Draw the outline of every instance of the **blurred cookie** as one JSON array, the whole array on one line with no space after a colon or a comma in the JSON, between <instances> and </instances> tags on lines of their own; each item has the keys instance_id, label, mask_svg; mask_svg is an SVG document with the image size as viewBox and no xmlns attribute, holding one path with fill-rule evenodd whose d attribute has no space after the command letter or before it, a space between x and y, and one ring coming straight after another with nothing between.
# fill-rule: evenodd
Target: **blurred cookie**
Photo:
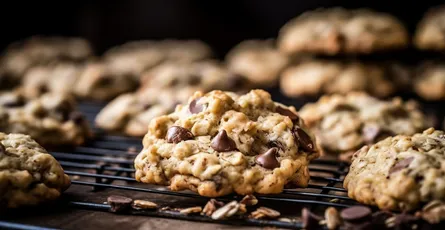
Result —
<instances>
[{"instance_id":1,"label":"blurred cookie","mask_svg":"<svg viewBox=\"0 0 445 230\"><path fill-rule=\"evenodd\" d=\"M0 183L1 187L0 200L0 208L16 208L22 206L35 205L47 201L54 200L60 196L62 192L70 186L70 178L66 175L58 162L50 154L28 135L18 134L10 134L0 133L0 161L2 166L0 170Z\"/></svg>"},{"instance_id":2,"label":"blurred cookie","mask_svg":"<svg viewBox=\"0 0 445 230\"><path fill-rule=\"evenodd\" d=\"M426 50L430 50L441 51L445 50L445 6L440 6L431 9L425 14L423 18L419 23L416 30L414 38L414 45L419 49Z\"/></svg>"},{"instance_id":3,"label":"blurred cookie","mask_svg":"<svg viewBox=\"0 0 445 230\"><path fill-rule=\"evenodd\" d=\"M417 94L423 98L427 100L440 100L445 99L445 62L441 63L442 62L428 62L428 61L421 64L417 69L415 78L414 83L414 89Z\"/></svg>"},{"instance_id":4,"label":"blurred cookie","mask_svg":"<svg viewBox=\"0 0 445 230\"><path fill-rule=\"evenodd\" d=\"M40 144L46 147L56 147L66 145L74 146L83 144L91 135L91 131L87 122L83 115L76 111L76 106L74 98L63 94L49 93L32 99L26 100L18 90L13 92L7 92L0 94L0 131L7 133L21 133L29 135Z\"/></svg>"},{"instance_id":5,"label":"blurred cookie","mask_svg":"<svg viewBox=\"0 0 445 230\"><path fill-rule=\"evenodd\" d=\"M388 14L365 9L350 10L339 8L333 8L329 9L320 9L307 12L288 22L280 31L278 42L278 46L280 50L288 54L303 53L311 53L331 55L340 54L367 54L378 51L382 51L398 49L406 47L409 42L408 34L402 23L394 17Z\"/></svg>"},{"instance_id":6,"label":"blurred cookie","mask_svg":"<svg viewBox=\"0 0 445 230\"><path fill-rule=\"evenodd\" d=\"M334 93L345 94L352 91L364 91L374 96L381 97L386 97L393 94L400 89L402 90L408 87L411 81L411 75L410 70L406 67L396 63L363 63L359 61L340 61L330 60L314 59L300 62L289 67L283 71L280 81L281 91L286 95L291 97L306 96L316 96L324 94L332 94Z\"/></svg>"},{"instance_id":7,"label":"blurred cookie","mask_svg":"<svg viewBox=\"0 0 445 230\"><path fill-rule=\"evenodd\" d=\"M250 81L253 86L272 86L276 84L280 73L288 63L288 57L278 51L275 47L273 40L249 40L242 42L230 50L226 57L226 61L228 69L233 72L244 77Z\"/></svg>"},{"instance_id":8,"label":"blurred cookie","mask_svg":"<svg viewBox=\"0 0 445 230\"><path fill-rule=\"evenodd\" d=\"M394 98L389 101L382 101L363 93L352 92L345 95L333 95L321 97L318 102L305 105L300 111L300 116L305 120L306 124L313 132L317 137L317 139L326 153L335 154L340 154L340 159L348 161L354 152L361 148L363 145L372 144L387 137L402 134L410 135L422 131L430 125L423 113L418 108L417 104L412 101L404 102L399 98Z\"/></svg>"}]
</instances>

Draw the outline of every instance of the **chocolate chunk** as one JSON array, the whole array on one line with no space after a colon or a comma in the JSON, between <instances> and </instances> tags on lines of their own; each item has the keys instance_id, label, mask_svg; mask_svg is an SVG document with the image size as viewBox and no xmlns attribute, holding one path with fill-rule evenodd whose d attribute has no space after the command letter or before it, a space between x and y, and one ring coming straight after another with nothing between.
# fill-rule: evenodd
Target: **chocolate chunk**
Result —
<instances>
[{"instance_id":1,"label":"chocolate chunk","mask_svg":"<svg viewBox=\"0 0 445 230\"><path fill-rule=\"evenodd\" d=\"M303 208L302 210L301 219L302 217L303 228L307 230L319 229L320 228L320 224L319 223L322 219L322 217L318 216L311 212L307 208Z\"/></svg>"},{"instance_id":2,"label":"chocolate chunk","mask_svg":"<svg viewBox=\"0 0 445 230\"><path fill-rule=\"evenodd\" d=\"M271 141L273 142L269 142L268 146L270 147L268 148L276 147L284 151L285 149L285 147L281 142L277 141Z\"/></svg>"},{"instance_id":3,"label":"chocolate chunk","mask_svg":"<svg viewBox=\"0 0 445 230\"><path fill-rule=\"evenodd\" d=\"M401 213L403 214L396 215L394 222L394 229L396 230L413 229L414 224L415 225L418 225L419 221L419 218L409 214Z\"/></svg>"},{"instance_id":4,"label":"chocolate chunk","mask_svg":"<svg viewBox=\"0 0 445 230\"><path fill-rule=\"evenodd\" d=\"M83 114L77 111L74 111L70 113L69 118L71 120L76 124L80 124L84 121L84 117Z\"/></svg>"},{"instance_id":5,"label":"chocolate chunk","mask_svg":"<svg viewBox=\"0 0 445 230\"><path fill-rule=\"evenodd\" d=\"M295 139L298 143L298 145L308 152L313 152L314 150L314 145L310 137L304 130L297 126L296 126L293 131L293 134Z\"/></svg>"},{"instance_id":6,"label":"chocolate chunk","mask_svg":"<svg viewBox=\"0 0 445 230\"><path fill-rule=\"evenodd\" d=\"M179 142L191 139L195 138L194 137L194 136L189 130L179 126L173 126L169 128L167 132L167 142L170 143L179 143Z\"/></svg>"},{"instance_id":7,"label":"chocolate chunk","mask_svg":"<svg viewBox=\"0 0 445 230\"><path fill-rule=\"evenodd\" d=\"M358 223L346 223L345 225L345 229L348 230L371 230L376 229L373 223L369 221L364 221L366 222ZM386 228L381 228L384 229Z\"/></svg>"},{"instance_id":8,"label":"chocolate chunk","mask_svg":"<svg viewBox=\"0 0 445 230\"><path fill-rule=\"evenodd\" d=\"M261 166L268 169L272 169L276 168L280 166L280 164L277 159L276 156L278 153L279 149L275 147L274 147L272 148L271 148L265 152L259 155L255 158L255 162Z\"/></svg>"},{"instance_id":9,"label":"chocolate chunk","mask_svg":"<svg viewBox=\"0 0 445 230\"><path fill-rule=\"evenodd\" d=\"M372 220L373 226L377 229L385 229L386 227L386 220L393 216L394 215L390 212L386 211L379 211L372 214Z\"/></svg>"},{"instance_id":10,"label":"chocolate chunk","mask_svg":"<svg viewBox=\"0 0 445 230\"><path fill-rule=\"evenodd\" d=\"M0 142L0 155L5 154L6 154L6 149L4 145Z\"/></svg>"},{"instance_id":11,"label":"chocolate chunk","mask_svg":"<svg viewBox=\"0 0 445 230\"><path fill-rule=\"evenodd\" d=\"M225 130L220 130L216 136L213 139L211 143L211 147L215 150L220 152L224 152L233 151L237 149L236 147L236 143L228 136Z\"/></svg>"},{"instance_id":12,"label":"chocolate chunk","mask_svg":"<svg viewBox=\"0 0 445 230\"><path fill-rule=\"evenodd\" d=\"M113 195L108 197L107 201L110 206L110 211L113 212L121 212L131 209L132 199L127 197L115 195Z\"/></svg>"},{"instance_id":13,"label":"chocolate chunk","mask_svg":"<svg viewBox=\"0 0 445 230\"><path fill-rule=\"evenodd\" d=\"M190 102L189 107L189 109L190 113L195 114L202 112L204 108L202 105L197 103L197 101L201 98L197 98Z\"/></svg>"},{"instance_id":14,"label":"chocolate chunk","mask_svg":"<svg viewBox=\"0 0 445 230\"><path fill-rule=\"evenodd\" d=\"M398 162L389 170L389 174L392 174L401 170L408 167L410 164L414 159L414 157L408 157Z\"/></svg>"},{"instance_id":15,"label":"chocolate chunk","mask_svg":"<svg viewBox=\"0 0 445 230\"><path fill-rule=\"evenodd\" d=\"M299 119L298 115L293 112L292 111L287 109L280 106L277 106L276 108L276 112L284 116L288 116L292 121L293 122L295 123L299 121Z\"/></svg>"},{"instance_id":16,"label":"chocolate chunk","mask_svg":"<svg viewBox=\"0 0 445 230\"><path fill-rule=\"evenodd\" d=\"M342 210L341 215L341 216L345 221L352 222L356 222L363 221L370 218L372 213L371 209L367 207L363 206L353 206Z\"/></svg>"}]
</instances>

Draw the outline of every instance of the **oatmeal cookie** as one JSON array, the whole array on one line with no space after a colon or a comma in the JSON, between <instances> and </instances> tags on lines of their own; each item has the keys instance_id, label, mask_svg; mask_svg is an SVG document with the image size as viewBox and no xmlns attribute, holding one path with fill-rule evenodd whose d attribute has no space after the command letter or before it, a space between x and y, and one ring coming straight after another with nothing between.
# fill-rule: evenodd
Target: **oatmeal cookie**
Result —
<instances>
[{"instance_id":1,"label":"oatmeal cookie","mask_svg":"<svg viewBox=\"0 0 445 230\"><path fill-rule=\"evenodd\" d=\"M366 9L349 10L340 8L333 8L329 9L320 9L305 13L287 23L281 30L279 35L278 42L279 49L288 54L292 54L305 52L332 55L344 53L350 54L361 53L367 54L378 51L403 48L407 46L409 42L407 31L400 21L394 17L386 13L376 12Z\"/></svg>"},{"instance_id":2,"label":"oatmeal cookie","mask_svg":"<svg viewBox=\"0 0 445 230\"><path fill-rule=\"evenodd\" d=\"M33 205L48 201L53 200L59 197L62 191L66 190L70 185L70 179L64 172L62 168L56 160L43 148L28 135L18 134L10 134L0 133L0 188L0 208L14 208L26 205Z\"/></svg>"},{"instance_id":3,"label":"oatmeal cookie","mask_svg":"<svg viewBox=\"0 0 445 230\"><path fill-rule=\"evenodd\" d=\"M427 50L441 51L445 50L445 6L435 7L431 9L425 14L423 18L419 23L416 30L414 38L414 44L418 49Z\"/></svg>"},{"instance_id":4,"label":"oatmeal cookie","mask_svg":"<svg viewBox=\"0 0 445 230\"><path fill-rule=\"evenodd\" d=\"M418 68L415 75L414 86L414 90L418 95L427 100L441 100L445 99L445 63L436 61L432 62L427 61L421 64Z\"/></svg>"},{"instance_id":5,"label":"oatmeal cookie","mask_svg":"<svg viewBox=\"0 0 445 230\"><path fill-rule=\"evenodd\" d=\"M69 96L61 94L49 93L33 99L25 100L23 96L20 92L8 92L0 94L0 131L7 133L19 133L28 134L40 144L46 147L53 147L65 145L78 145L83 144L85 140L91 136L91 132L87 122L83 115L75 110L75 99Z\"/></svg>"},{"instance_id":6,"label":"oatmeal cookie","mask_svg":"<svg viewBox=\"0 0 445 230\"><path fill-rule=\"evenodd\" d=\"M276 84L280 73L288 63L289 61L287 56L279 52L274 46L274 40L249 40L242 42L233 48L226 56L226 60L229 70L246 78L255 86L272 86Z\"/></svg>"},{"instance_id":7,"label":"oatmeal cookie","mask_svg":"<svg viewBox=\"0 0 445 230\"><path fill-rule=\"evenodd\" d=\"M352 198L365 204L375 205L384 210L393 210L410 211L419 208L421 204L436 200L445 200L445 135L443 131L438 131L431 128L421 133L411 135L401 135L387 138L373 145L364 147L355 153L353 157L353 161L348 174L345 179L344 186L348 191L348 195Z\"/></svg>"},{"instance_id":8,"label":"oatmeal cookie","mask_svg":"<svg viewBox=\"0 0 445 230\"><path fill-rule=\"evenodd\" d=\"M364 91L374 96L381 97L386 97L395 93L396 91L408 88L411 82L411 71L406 67L396 63L364 63L357 61L340 61L317 59L313 59L300 62L289 67L283 71L280 81L281 92L289 97L308 96L316 96L324 94L332 94L334 93L345 94L352 91Z\"/></svg>"},{"instance_id":9,"label":"oatmeal cookie","mask_svg":"<svg viewBox=\"0 0 445 230\"><path fill-rule=\"evenodd\" d=\"M424 115L418 108L416 103L412 101L404 102L399 98L394 98L389 101L383 101L372 97L365 93L352 92L345 95L339 95L323 96L318 102L305 105L300 111L301 117L305 120L306 124L313 132L317 137L325 153L340 154L340 159L349 161L352 154L364 145L368 144L372 144L386 137L401 134L411 135L421 131L430 126Z\"/></svg>"},{"instance_id":10,"label":"oatmeal cookie","mask_svg":"<svg viewBox=\"0 0 445 230\"><path fill-rule=\"evenodd\" d=\"M146 183L168 185L172 191L188 189L198 192L202 196L214 197L226 195L231 193L244 194L259 193L263 194L280 193L285 185L303 187L307 186L309 179L308 165L310 160L319 156L319 149L313 136L305 127L303 121L297 114L294 108L285 106L272 101L270 94L262 90L253 90L244 95L215 90L206 94L197 91L189 100L187 104L178 105L173 113L153 119L150 123L148 132L145 136L143 142L144 148L135 160L136 180Z\"/></svg>"}]
</instances>

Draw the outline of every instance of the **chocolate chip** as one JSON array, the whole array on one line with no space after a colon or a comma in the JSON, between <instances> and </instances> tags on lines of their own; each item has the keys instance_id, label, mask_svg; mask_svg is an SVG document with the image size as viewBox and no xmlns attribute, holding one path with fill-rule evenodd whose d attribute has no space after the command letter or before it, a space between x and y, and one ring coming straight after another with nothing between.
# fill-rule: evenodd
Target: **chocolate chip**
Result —
<instances>
[{"instance_id":1,"label":"chocolate chip","mask_svg":"<svg viewBox=\"0 0 445 230\"><path fill-rule=\"evenodd\" d=\"M363 138L364 136L364 141L369 144L372 144L384 139L390 136L392 136L395 134L394 133L388 130L381 129L379 126L375 125L365 125L362 130Z\"/></svg>"},{"instance_id":2,"label":"chocolate chip","mask_svg":"<svg viewBox=\"0 0 445 230\"><path fill-rule=\"evenodd\" d=\"M25 105L25 99L22 97L17 97L19 98L14 98L14 100L7 101L3 103L3 106L8 108L19 107Z\"/></svg>"},{"instance_id":3,"label":"chocolate chip","mask_svg":"<svg viewBox=\"0 0 445 230\"><path fill-rule=\"evenodd\" d=\"M194 136L189 130L179 126L173 126L169 128L167 132L167 142L170 143L179 143L179 142L191 139L195 138L194 137Z\"/></svg>"},{"instance_id":4,"label":"chocolate chip","mask_svg":"<svg viewBox=\"0 0 445 230\"><path fill-rule=\"evenodd\" d=\"M106 76L101 77L103 78L99 78L96 84L99 86L104 86L111 85L113 83L113 79L115 79L111 76L106 75Z\"/></svg>"},{"instance_id":5,"label":"chocolate chip","mask_svg":"<svg viewBox=\"0 0 445 230\"><path fill-rule=\"evenodd\" d=\"M274 147L272 148L271 148L265 152L259 155L255 158L255 162L261 166L268 169L272 169L276 168L280 166L280 164L276 158L277 152L278 154L279 149L275 147Z\"/></svg>"},{"instance_id":6,"label":"chocolate chip","mask_svg":"<svg viewBox=\"0 0 445 230\"><path fill-rule=\"evenodd\" d=\"M268 148L276 147L284 151L285 149L285 147L281 142L277 141L272 141L270 142L269 142L268 146L270 147Z\"/></svg>"},{"instance_id":7,"label":"chocolate chip","mask_svg":"<svg viewBox=\"0 0 445 230\"><path fill-rule=\"evenodd\" d=\"M189 79L188 80L188 84L194 86L192 85L197 85L201 83L201 77L197 75L193 75L189 77L191 78Z\"/></svg>"},{"instance_id":8,"label":"chocolate chip","mask_svg":"<svg viewBox=\"0 0 445 230\"><path fill-rule=\"evenodd\" d=\"M314 150L314 145L310 137L304 130L297 126L296 126L293 131L293 134L295 139L298 143L298 145L308 152L313 152Z\"/></svg>"},{"instance_id":9,"label":"chocolate chip","mask_svg":"<svg viewBox=\"0 0 445 230\"><path fill-rule=\"evenodd\" d=\"M6 153L6 149L4 145L0 142L0 155L1 155Z\"/></svg>"},{"instance_id":10,"label":"chocolate chip","mask_svg":"<svg viewBox=\"0 0 445 230\"><path fill-rule=\"evenodd\" d=\"M197 101L201 98L197 98L190 102L189 107L189 109L190 113L195 114L202 112L204 108L202 105L197 103Z\"/></svg>"},{"instance_id":11,"label":"chocolate chip","mask_svg":"<svg viewBox=\"0 0 445 230\"><path fill-rule=\"evenodd\" d=\"M346 223L345 225L345 229L348 230L371 230L376 229L378 228L374 228L374 224L372 222L368 221L360 223Z\"/></svg>"},{"instance_id":12,"label":"chocolate chip","mask_svg":"<svg viewBox=\"0 0 445 230\"><path fill-rule=\"evenodd\" d=\"M389 174L392 174L401 170L408 167L410 164L414 159L414 157L408 157L398 162L389 170Z\"/></svg>"},{"instance_id":13,"label":"chocolate chip","mask_svg":"<svg viewBox=\"0 0 445 230\"><path fill-rule=\"evenodd\" d=\"M293 122L295 123L299 121L299 119L298 115L293 112L292 111L287 109L280 106L277 106L276 108L276 112L284 116L288 116L292 121Z\"/></svg>"},{"instance_id":14,"label":"chocolate chip","mask_svg":"<svg viewBox=\"0 0 445 230\"><path fill-rule=\"evenodd\" d=\"M360 221L365 220L371 217L372 212L370 208L363 206L353 206L342 210L341 215L341 216L345 221L352 222L356 222Z\"/></svg>"},{"instance_id":15,"label":"chocolate chip","mask_svg":"<svg viewBox=\"0 0 445 230\"><path fill-rule=\"evenodd\" d=\"M401 213L403 214L396 215L394 222L394 229L396 230L413 229L413 226L418 224L419 220L419 218L409 214Z\"/></svg>"},{"instance_id":16,"label":"chocolate chip","mask_svg":"<svg viewBox=\"0 0 445 230\"><path fill-rule=\"evenodd\" d=\"M320 228L320 224L319 223L322 219L322 217L318 216L311 212L307 208L303 208L302 211L301 217L302 217L303 228L307 230L317 229Z\"/></svg>"},{"instance_id":17,"label":"chocolate chip","mask_svg":"<svg viewBox=\"0 0 445 230\"><path fill-rule=\"evenodd\" d=\"M229 88L234 89L241 89L245 87L248 83L248 82L247 78L237 74L230 74L227 78L229 82L228 83Z\"/></svg>"},{"instance_id":18,"label":"chocolate chip","mask_svg":"<svg viewBox=\"0 0 445 230\"><path fill-rule=\"evenodd\" d=\"M121 212L131 209L132 199L127 197L115 195L113 195L108 197L107 201L110 206L110 211L113 212Z\"/></svg>"},{"instance_id":19,"label":"chocolate chip","mask_svg":"<svg viewBox=\"0 0 445 230\"><path fill-rule=\"evenodd\" d=\"M386 220L394 215L390 212L386 211L379 211L372 214L372 220L373 226L377 229L385 229L386 227Z\"/></svg>"},{"instance_id":20,"label":"chocolate chip","mask_svg":"<svg viewBox=\"0 0 445 230\"><path fill-rule=\"evenodd\" d=\"M213 139L211 143L211 147L215 150L220 152L224 152L233 151L237 149L236 147L236 143L228 136L225 130L220 130L216 136Z\"/></svg>"},{"instance_id":21,"label":"chocolate chip","mask_svg":"<svg viewBox=\"0 0 445 230\"><path fill-rule=\"evenodd\" d=\"M80 124L84 121L84 117L83 114L77 111L74 111L69 114L69 120L71 120L76 124Z\"/></svg>"}]
</instances>

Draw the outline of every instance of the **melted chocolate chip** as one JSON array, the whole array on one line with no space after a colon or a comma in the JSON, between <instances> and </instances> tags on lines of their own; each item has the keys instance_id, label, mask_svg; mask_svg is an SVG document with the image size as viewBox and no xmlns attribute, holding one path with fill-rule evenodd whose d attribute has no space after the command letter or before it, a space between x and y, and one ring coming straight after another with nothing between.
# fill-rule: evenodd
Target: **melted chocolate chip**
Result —
<instances>
[{"instance_id":1,"label":"melted chocolate chip","mask_svg":"<svg viewBox=\"0 0 445 230\"><path fill-rule=\"evenodd\" d=\"M197 103L197 101L201 98L197 98L190 102L189 107L189 109L190 113L195 114L202 112L204 108L203 105Z\"/></svg>"},{"instance_id":2,"label":"melted chocolate chip","mask_svg":"<svg viewBox=\"0 0 445 230\"><path fill-rule=\"evenodd\" d=\"M322 217L318 216L311 212L307 208L303 208L302 211L301 217L302 217L303 228L307 230L319 229L320 228L320 224L319 223L322 219Z\"/></svg>"},{"instance_id":3,"label":"melted chocolate chip","mask_svg":"<svg viewBox=\"0 0 445 230\"><path fill-rule=\"evenodd\" d=\"M213 139L211 143L211 147L215 150L219 152L224 152L233 151L237 149L236 147L236 143L228 136L226 131L224 130L220 130L216 136Z\"/></svg>"},{"instance_id":4,"label":"melted chocolate chip","mask_svg":"<svg viewBox=\"0 0 445 230\"><path fill-rule=\"evenodd\" d=\"M410 164L414 159L414 157L408 157L398 162L389 170L389 174L392 174L401 170L408 167Z\"/></svg>"},{"instance_id":5,"label":"melted chocolate chip","mask_svg":"<svg viewBox=\"0 0 445 230\"><path fill-rule=\"evenodd\" d=\"M113 212L122 212L127 210L131 208L132 199L127 197L121 196L113 195L108 197L107 201L110 206L110 211Z\"/></svg>"},{"instance_id":6,"label":"melted chocolate chip","mask_svg":"<svg viewBox=\"0 0 445 230\"><path fill-rule=\"evenodd\" d=\"M314 145L310 137L304 130L297 126L297 127L294 128L293 133L295 139L300 147L309 152L313 152L314 150Z\"/></svg>"},{"instance_id":7,"label":"melted chocolate chip","mask_svg":"<svg viewBox=\"0 0 445 230\"><path fill-rule=\"evenodd\" d=\"M71 120L75 123L77 124L81 124L84 120L84 118L83 114L77 111L74 111L69 114L69 120Z\"/></svg>"},{"instance_id":8,"label":"melted chocolate chip","mask_svg":"<svg viewBox=\"0 0 445 230\"><path fill-rule=\"evenodd\" d=\"M169 128L167 132L167 142L172 143L179 143L179 142L191 139L195 138L194 137L194 136L189 130L179 126L173 126Z\"/></svg>"},{"instance_id":9,"label":"melted chocolate chip","mask_svg":"<svg viewBox=\"0 0 445 230\"><path fill-rule=\"evenodd\" d=\"M265 152L259 155L255 158L255 162L261 166L268 169L273 169L279 167L280 165L276 157L278 153L278 148L274 147L272 148L271 148Z\"/></svg>"},{"instance_id":10,"label":"melted chocolate chip","mask_svg":"<svg viewBox=\"0 0 445 230\"><path fill-rule=\"evenodd\" d=\"M299 119L298 115L293 112L292 111L287 109L280 106L277 106L276 108L276 112L284 116L288 116L292 121L293 122L295 123L299 121Z\"/></svg>"},{"instance_id":11,"label":"melted chocolate chip","mask_svg":"<svg viewBox=\"0 0 445 230\"><path fill-rule=\"evenodd\" d=\"M345 221L352 222L356 222L366 220L370 218L372 213L371 209L367 207L363 206L353 206L342 210L341 215L341 216Z\"/></svg>"},{"instance_id":12,"label":"melted chocolate chip","mask_svg":"<svg viewBox=\"0 0 445 230\"><path fill-rule=\"evenodd\" d=\"M276 147L284 151L285 149L285 147L281 142L277 141L272 141L270 142L269 142L268 146L270 147L268 148Z\"/></svg>"}]
</instances>

